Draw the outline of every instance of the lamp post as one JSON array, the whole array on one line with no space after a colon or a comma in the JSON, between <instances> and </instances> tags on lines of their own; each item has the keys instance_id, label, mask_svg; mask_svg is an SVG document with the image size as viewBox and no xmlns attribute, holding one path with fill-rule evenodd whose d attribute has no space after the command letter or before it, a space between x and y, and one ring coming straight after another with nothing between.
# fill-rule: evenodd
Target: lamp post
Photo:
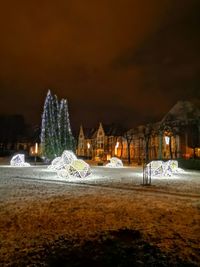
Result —
<instances>
[{"instance_id":1,"label":"lamp post","mask_svg":"<svg viewBox=\"0 0 200 267\"><path fill-rule=\"evenodd\" d=\"M170 137L166 135L165 135L164 139L165 137L165 141L166 145L169 145L170 139Z\"/></svg>"},{"instance_id":2,"label":"lamp post","mask_svg":"<svg viewBox=\"0 0 200 267\"><path fill-rule=\"evenodd\" d=\"M34 152L35 156L35 164L36 166L36 162L38 151L38 143L35 143L35 154Z\"/></svg>"},{"instance_id":3,"label":"lamp post","mask_svg":"<svg viewBox=\"0 0 200 267\"><path fill-rule=\"evenodd\" d=\"M117 151L119 146L119 143L118 140L115 146L115 155L117 155Z\"/></svg>"},{"instance_id":4,"label":"lamp post","mask_svg":"<svg viewBox=\"0 0 200 267\"><path fill-rule=\"evenodd\" d=\"M89 151L91 146L89 142L87 144L87 156L89 160Z\"/></svg>"},{"instance_id":5,"label":"lamp post","mask_svg":"<svg viewBox=\"0 0 200 267\"><path fill-rule=\"evenodd\" d=\"M167 148L167 153L169 150L170 140L170 136L169 135L165 135L164 137L166 146ZM166 156L168 159L168 152ZM171 155L170 156L171 158Z\"/></svg>"}]
</instances>

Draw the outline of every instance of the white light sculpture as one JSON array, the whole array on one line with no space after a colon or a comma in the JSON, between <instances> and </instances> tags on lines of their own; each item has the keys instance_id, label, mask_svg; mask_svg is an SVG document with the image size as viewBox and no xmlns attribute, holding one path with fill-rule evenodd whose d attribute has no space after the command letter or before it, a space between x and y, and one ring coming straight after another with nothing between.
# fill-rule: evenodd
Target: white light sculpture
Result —
<instances>
[{"instance_id":1,"label":"white light sculpture","mask_svg":"<svg viewBox=\"0 0 200 267\"><path fill-rule=\"evenodd\" d=\"M69 178L70 177L68 169L68 167L66 168L64 168L57 171L57 175L61 178Z\"/></svg>"},{"instance_id":2,"label":"white light sculpture","mask_svg":"<svg viewBox=\"0 0 200 267\"><path fill-rule=\"evenodd\" d=\"M63 168L64 167L64 163L61 157L57 157L50 163L52 164L48 166L48 169L55 170L59 170Z\"/></svg>"},{"instance_id":3,"label":"white light sculpture","mask_svg":"<svg viewBox=\"0 0 200 267\"><path fill-rule=\"evenodd\" d=\"M48 168L57 172L57 174L60 178L64 178L75 177L83 178L89 175L90 173L90 167L87 163L82 160L78 160L74 153L71 151L69 151L65 150L61 156L62 157L57 157L53 160L51 164Z\"/></svg>"},{"instance_id":4,"label":"white light sculpture","mask_svg":"<svg viewBox=\"0 0 200 267\"><path fill-rule=\"evenodd\" d=\"M68 165L64 165L66 166L64 168L57 171L57 175L61 178L71 178L75 177L80 178L84 178L90 174L91 172L90 167L86 162L82 160L77 159L73 161Z\"/></svg>"},{"instance_id":5,"label":"white light sculpture","mask_svg":"<svg viewBox=\"0 0 200 267\"><path fill-rule=\"evenodd\" d=\"M70 164L73 160L77 159L77 158L73 152L72 151L64 150L64 151L61 156L62 157L57 157L50 163L52 164L48 166L49 169L54 170L60 170L64 168L65 168L65 166Z\"/></svg>"},{"instance_id":6,"label":"white light sculpture","mask_svg":"<svg viewBox=\"0 0 200 267\"><path fill-rule=\"evenodd\" d=\"M90 168L90 167L85 161L77 159L78 160L75 160L69 165L68 170L70 176L76 177L83 178L87 176L91 173Z\"/></svg>"},{"instance_id":7,"label":"white light sculpture","mask_svg":"<svg viewBox=\"0 0 200 267\"><path fill-rule=\"evenodd\" d=\"M30 164L25 162L25 158L24 154L18 154L14 156L13 156L10 162L11 167L12 166L19 167L29 167L30 165Z\"/></svg>"},{"instance_id":8,"label":"white light sculpture","mask_svg":"<svg viewBox=\"0 0 200 267\"><path fill-rule=\"evenodd\" d=\"M179 170L178 165L178 161L176 160L169 160L170 167L173 173L180 171Z\"/></svg>"},{"instance_id":9,"label":"white light sculpture","mask_svg":"<svg viewBox=\"0 0 200 267\"><path fill-rule=\"evenodd\" d=\"M70 164L72 161L77 159L76 155L71 151L65 150L62 154L61 158L62 158L64 164Z\"/></svg>"},{"instance_id":10,"label":"white light sculpture","mask_svg":"<svg viewBox=\"0 0 200 267\"><path fill-rule=\"evenodd\" d=\"M109 163L104 166L109 167L118 168L119 167L123 167L123 163L122 162L119 158L115 157L111 157L113 158L110 158L110 163Z\"/></svg>"},{"instance_id":11,"label":"white light sculpture","mask_svg":"<svg viewBox=\"0 0 200 267\"><path fill-rule=\"evenodd\" d=\"M178 161L174 160L169 160L165 162L163 161L152 161L146 165L148 169L149 175L151 171L151 176L170 176L174 173L178 172Z\"/></svg>"}]
</instances>

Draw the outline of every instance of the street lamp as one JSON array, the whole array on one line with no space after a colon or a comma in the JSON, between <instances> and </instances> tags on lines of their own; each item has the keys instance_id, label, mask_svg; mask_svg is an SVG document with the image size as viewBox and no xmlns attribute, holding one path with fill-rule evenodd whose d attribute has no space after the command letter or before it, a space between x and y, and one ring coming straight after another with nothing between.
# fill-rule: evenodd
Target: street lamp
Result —
<instances>
[{"instance_id":1,"label":"street lamp","mask_svg":"<svg viewBox=\"0 0 200 267\"><path fill-rule=\"evenodd\" d=\"M34 152L35 156L35 166L36 164L36 159L38 152L38 143L35 143L35 154Z\"/></svg>"},{"instance_id":2,"label":"street lamp","mask_svg":"<svg viewBox=\"0 0 200 267\"><path fill-rule=\"evenodd\" d=\"M165 135L164 139L165 137L165 141L166 145L169 145L170 139L170 137L166 135Z\"/></svg>"},{"instance_id":3,"label":"street lamp","mask_svg":"<svg viewBox=\"0 0 200 267\"><path fill-rule=\"evenodd\" d=\"M91 146L89 142L87 144L87 150L88 154L87 152L88 156L88 160L89 158L89 150Z\"/></svg>"},{"instance_id":4,"label":"street lamp","mask_svg":"<svg viewBox=\"0 0 200 267\"><path fill-rule=\"evenodd\" d=\"M115 146L115 155L117 155L117 150L119 146L119 143L118 140Z\"/></svg>"},{"instance_id":5,"label":"street lamp","mask_svg":"<svg viewBox=\"0 0 200 267\"><path fill-rule=\"evenodd\" d=\"M165 135L164 137L166 146L166 155L167 153L166 157L168 158L168 152L170 155L170 159L171 157L171 153L170 140L170 136L169 135Z\"/></svg>"}]
</instances>

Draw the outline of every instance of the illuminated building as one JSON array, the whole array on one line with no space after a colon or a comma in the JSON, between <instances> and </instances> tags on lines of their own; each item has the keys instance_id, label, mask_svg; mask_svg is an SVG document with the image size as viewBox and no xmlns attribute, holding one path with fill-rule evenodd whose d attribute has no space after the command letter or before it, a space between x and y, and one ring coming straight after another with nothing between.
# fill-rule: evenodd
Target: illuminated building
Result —
<instances>
[{"instance_id":1,"label":"illuminated building","mask_svg":"<svg viewBox=\"0 0 200 267\"><path fill-rule=\"evenodd\" d=\"M200 110L187 101L179 101L163 118L161 121L154 123L150 123L136 127L125 132L118 128L112 126L108 127L101 123L97 129L92 129L85 131L83 127L81 126L78 139L77 156L85 157L88 155L95 160L107 160L111 157L116 156L126 162L130 156L130 162L140 164L145 161L147 162L154 159L170 159L185 158L200 157ZM89 149L86 144L91 144Z\"/></svg>"}]
</instances>

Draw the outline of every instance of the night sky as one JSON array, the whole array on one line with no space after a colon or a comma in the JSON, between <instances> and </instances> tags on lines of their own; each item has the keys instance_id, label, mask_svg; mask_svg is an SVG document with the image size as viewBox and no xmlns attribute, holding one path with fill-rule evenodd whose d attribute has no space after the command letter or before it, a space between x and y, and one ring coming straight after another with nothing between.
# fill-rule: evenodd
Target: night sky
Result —
<instances>
[{"instance_id":1,"label":"night sky","mask_svg":"<svg viewBox=\"0 0 200 267\"><path fill-rule=\"evenodd\" d=\"M40 124L41 114L45 97L48 89L50 88L59 98L68 98L72 128L76 129L81 123L87 127L94 126L100 121L107 123L121 123L129 127L149 121L158 121L179 100L191 100L199 107L200 99L200 1L186 0L83 0L40 1L30 0L18 1L10 0L1 3L0 20L0 114L23 114L28 124Z\"/></svg>"}]
</instances>

